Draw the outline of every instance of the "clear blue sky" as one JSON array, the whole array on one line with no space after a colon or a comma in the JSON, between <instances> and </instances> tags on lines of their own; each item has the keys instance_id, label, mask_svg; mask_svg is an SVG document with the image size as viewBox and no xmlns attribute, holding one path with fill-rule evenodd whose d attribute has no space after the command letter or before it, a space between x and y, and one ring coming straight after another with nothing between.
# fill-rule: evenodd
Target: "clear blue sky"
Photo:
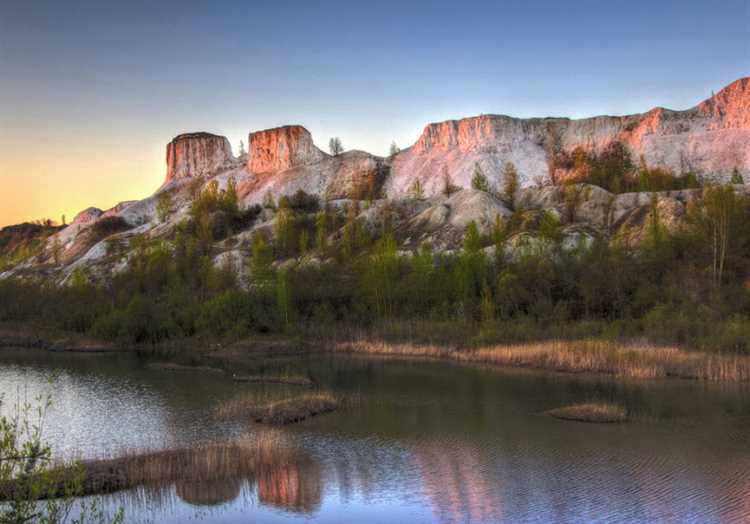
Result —
<instances>
[{"instance_id":1,"label":"clear blue sky","mask_svg":"<svg viewBox=\"0 0 750 524\"><path fill-rule=\"evenodd\" d=\"M0 5L0 177L12 186L51 187L21 204L8 193L0 198L0 225L23 218L54 217L87 204L106 207L121 199L143 197L160 184L164 173L164 146L180 132L205 130L227 135L235 148L248 131L292 123L305 124L321 147L332 134L340 136L345 146L385 154L392 139L404 148L415 141L425 123L483 113L502 113L517 116L583 116L640 112L659 104L677 109L690 107L731 81L750 74L750 3L746 0L703 1L457 2L142 2L6 1Z\"/></svg>"}]
</instances>

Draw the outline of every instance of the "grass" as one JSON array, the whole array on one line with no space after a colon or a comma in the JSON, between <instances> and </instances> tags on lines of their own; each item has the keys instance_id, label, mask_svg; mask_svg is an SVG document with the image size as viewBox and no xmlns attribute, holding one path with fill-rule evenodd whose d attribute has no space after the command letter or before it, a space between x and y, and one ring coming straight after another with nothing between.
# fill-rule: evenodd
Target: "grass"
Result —
<instances>
[{"instance_id":1,"label":"grass","mask_svg":"<svg viewBox=\"0 0 750 524\"><path fill-rule=\"evenodd\" d=\"M287 399L279 400L258 404L257 400L251 397L239 398L224 404L216 410L216 417L221 418L234 418L240 416L247 416L256 423L275 425L283 425L301 421L316 415L333 411L339 407L339 402L335 397L327 393L316 393Z\"/></svg>"},{"instance_id":2,"label":"grass","mask_svg":"<svg viewBox=\"0 0 750 524\"><path fill-rule=\"evenodd\" d=\"M559 419L585 422L596 423L612 423L625 422L627 419L627 414L625 408L619 405L603 402L588 402L554 409L547 411L546 414Z\"/></svg>"},{"instance_id":3,"label":"grass","mask_svg":"<svg viewBox=\"0 0 750 524\"><path fill-rule=\"evenodd\" d=\"M334 350L355 353L446 359L462 362L473 362L515 367L537 368L572 373L588 372L604 374L627 378L650 379L673 377L715 381L743 382L750 380L750 357L688 351L673 347L634 342L621 343L616 341L587 339L583 340L555 340L540 342L485 346L474 349L457 349L436 345L421 345L406 343L389 343L366 340L337 343Z\"/></svg>"}]
</instances>

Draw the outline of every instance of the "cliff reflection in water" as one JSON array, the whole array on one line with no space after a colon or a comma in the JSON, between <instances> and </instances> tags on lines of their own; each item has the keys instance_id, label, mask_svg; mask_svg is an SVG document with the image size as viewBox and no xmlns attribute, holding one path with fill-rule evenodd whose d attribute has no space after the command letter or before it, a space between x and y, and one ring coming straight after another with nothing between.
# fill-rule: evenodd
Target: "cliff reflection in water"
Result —
<instances>
[{"instance_id":1,"label":"cliff reflection in water","mask_svg":"<svg viewBox=\"0 0 750 524\"><path fill-rule=\"evenodd\" d=\"M486 463L482 460L478 451L464 443L458 442L451 446L451 453L446 453L445 444L433 442L416 445L414 456L422 480L424 492L433 510L436 520L442 523L477 522L496 522L501 519L502 501L498 499L500 491L485 472Z\"/></svg>"}]
</instances>

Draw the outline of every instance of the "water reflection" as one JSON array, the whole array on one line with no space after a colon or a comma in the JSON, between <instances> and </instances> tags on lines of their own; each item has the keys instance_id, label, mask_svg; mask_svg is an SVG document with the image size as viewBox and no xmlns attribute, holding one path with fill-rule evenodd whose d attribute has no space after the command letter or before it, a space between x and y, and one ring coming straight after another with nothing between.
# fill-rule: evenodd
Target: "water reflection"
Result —
<instances>
[{"instance_id":1,"label":"water reflection","mask_svg":"<svg viewBox=\"0 0 750 524\"><path fill-rule=\"evenodd\" d=\"M238 399L265 400L286 394L283 388L231 384L215 376L144 371L142 363L126 360L57 362L65 378L56 385L60 391L53 445L73 449L88 432L87 457L112 455L111 441L141 449L149 444L164 459L175 443L244 442L237 450L218 453L207 449L186 457L146 461L137 470L148 483L108 498L113 505L124 504L129 521L184 522L190 519L206 522L293 522L307 517L319 522L587 522L750 522L750 456L750 396L746 387L712 387L688 381L607 383L592 378L510 373L438 364L370 361L319 360L303 363L319 381L340 395L357 394L358 406L271 432L244 420L226 427L212 415L218 407ZM592 398L611 399L627 405L637 420L625 425L588 425L555 420L539 415L543 410ZM39 388L50 362L0 364L0 393L12 394L19 383Z\"/></svg>"},{"instance_id":2,"label":"water reflection","mask_svg":"<svg viewBox=\"0 0 750 524\"><path fill-rule=\"evenodd\" d=\"M186 480L175 482L175 493L181 500L190 504L198 506L213 506L222 504L233 501L239 497L244 481L240 479L223 479L225 480L207 481L200 481Z\"/></svg>"},{"instance_id":3,"label":"water reflection","mask_svg":"<svg viewBox=\"0 0 750 524\"><path fill-rule=\"evenodd\" d=\"M422 480L425 492L437 520L443 523L476 522L495 522L501 519L503 503L500 497L500 487L494 483L485 470L486 463L480 456L477 450L464 443L456 442L451 448L451 453L446 453L445 443L430 442L419 445L413 452Z\"/></svg>"},{"instance_id":4,"label":"water reflection","mask_svg":"<svg viewBox=\"0 0 750 524\"><path fill-rule=\"evenodd\" d=\"M294 512L311 513L318 509L321 503L322 491L322 478L319 464L308 457L299 456L297 462L265 467L260 470L257 475L257 486L258 498L261 503L270 505Z\"/></svg>"}]
</instances>

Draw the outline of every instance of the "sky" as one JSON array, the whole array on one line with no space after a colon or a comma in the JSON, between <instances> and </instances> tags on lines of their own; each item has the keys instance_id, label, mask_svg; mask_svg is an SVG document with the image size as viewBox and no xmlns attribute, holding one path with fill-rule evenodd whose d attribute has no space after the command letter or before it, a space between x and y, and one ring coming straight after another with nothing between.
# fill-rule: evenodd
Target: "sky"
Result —
<instances>
[{"instance_id":1,"label":"sky","mask_svg":"<svg viewBox=\"0 0 750 524\"><path fill-rule=\"evenodd\" d=\"M485 1L419 2L289 1L183 2L18 1L0 1L0 225L49 217L58 221L92 205L105 209L120 201L147 197L164 181L166 144L178 133L207 130L228 137L235 151L251 131L289 124L307 126L318 146L324 149L330 136L340 136L344 147L385 155L392 140L404 148L415 142L426 123L487 113L517 116L586 116L643 112L657 105L685 110L736 79L750 75L750 4L747 0L697 1Z\"/></svg>"}]
</instances>

